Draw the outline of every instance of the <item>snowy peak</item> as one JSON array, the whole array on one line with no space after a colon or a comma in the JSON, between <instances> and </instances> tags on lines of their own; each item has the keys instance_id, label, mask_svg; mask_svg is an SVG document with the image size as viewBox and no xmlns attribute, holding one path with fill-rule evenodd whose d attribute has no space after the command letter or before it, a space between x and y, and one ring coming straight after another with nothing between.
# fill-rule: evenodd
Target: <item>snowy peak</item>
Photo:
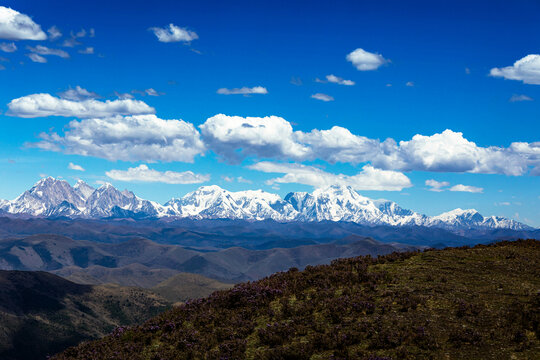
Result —
<instances>
[{"instance_id":1,"label":"snowy peak","mask_svg":"<svg viewBox=\"0 0 540 360\"><path fill-rule=\"evenodd\" d=\"M299 217L303 220L308 221L321 221L325 220L334 221L349 221L361 223L376 222L381 215L381 213L370 199L360 195L350 187L340 186L332 186L315 190L312 194L306 193L289 193L286 198L296 210L300 213Z\"/></svg>"},{"instance_id":2,"label":"snowy peak","mask_svg":"<svg viewBox=\"0 0 540 360\"><path fill-rule=\"evenodd\" d=\"M26 191L14 200L5 205L5 211L12 213L23 213L33 215L46 215L50 208L54 207L65 201L70 203L77 207L84 205L84 200L70 185L67 181L48 177L38 181L30 190Z\"/></svg>"},{"instance_id":3,"label":"snowy peak","mask_svg":"<svg viewBox=\"0 0 540 360\"><path fill-rule=\"evenodd\" d=\"M73 188L78 195L86 201L95 190L95 188L94 188L83 181L79 179Z\"/></svg>"},{"instance_id":4,"label":"snowy peak","mask_svg":"<svg viewBox=\"0 0 540 360\"><path fill-rule=\"evenodd\" d=\"M164 205L137 197L133 192L126 190L120 191L111 184L106 183L96 189L80 180L72 187L67 181L49 177L40 180L30 189L12 201L0 200L0 210L9 213L56 217L60 216L94 218L123 217L147 218L164 217L188 217L196 219L215 219L219 218L248 220L303 221L338 221L353 222L369 226L381 225L390 226L418 226L444 228L452 231L474 229L497 229L530 230L528 226L513 220L495 216L485 217L473 209L457 209L432 217L427 216L401 207L394 202L382 199L376 200L364 197L349 186L331 186L315 190L311 193L303 192L291 192L283 200L279 195L259 190L251 190L231 192L216 185L203 186L181 198L170 200Z\"/></svg>"},{"instance_id":5,"label":"snowy peak","mask_svg":"<svg viewBox=\"0 0 540 360\"><path fill-rule=\"evenodd\" d=\"M442 227L451 229L454 228L483 228L500 229L525 230L530 229L530 227L526 225L510 219L495 216L487 217L482 216L476 209L467 209L465 210L458 208L451 211L432 217L434 225L438 227Z\"/></svg>"},{"instance_id":6,"label":"snowy peak","mask_svg":"<svg viewBox=\"0 0 540 360\"><path fill-rule=\"evenodd\" d=\"M294 218L294 210L291 205L283 201L278 195L269 193L259 190L251 191L230 192L214 185L212 186L204 186L194 191L187 194L182 199L173 199L165 204L180 216L186 217L203 218L224 218L235 219L258 220L270 219L279 220L290 220Z\"/></svg>"}]
</instances>

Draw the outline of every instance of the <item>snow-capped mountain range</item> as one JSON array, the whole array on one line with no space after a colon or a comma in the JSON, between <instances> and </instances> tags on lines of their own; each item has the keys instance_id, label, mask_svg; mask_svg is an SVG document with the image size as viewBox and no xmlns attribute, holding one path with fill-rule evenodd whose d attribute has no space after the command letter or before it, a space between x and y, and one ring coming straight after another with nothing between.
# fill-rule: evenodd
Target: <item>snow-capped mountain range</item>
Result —
<instances>
[{"instance_id":1,"label":"snow-capped mountain range","mask_svg":"<svg viewBox=\"0 0 540 360\"><path fill-rule=\"evenodd\" d=\"M48 177L40 180L31 188L12 201L0 200L0 211L8 213L47 217L94 218L126 217L145 218L158 218L171 217L201 219L222 219L261 220L271 219L279 222L296 221L343 221L369 225L410 226L421 226L443 228L451 230L466 229L496 229L529 230L533 228L513 220L495 216L485 217L472 209L467 210L457 209L432 217L402 208L394 202L383 200L374 200L360 195L350 187L334 186L316 190L311 193L301 192L290 193L283 199L278 195L258 190L231 192L214 185L204 186L177 199L172 199L163 205L152 201L141 199L128 190L120 191L110 184L105 184L96 189L80 180L73 187L65 180Z\"/></svg>"}]
</instances>

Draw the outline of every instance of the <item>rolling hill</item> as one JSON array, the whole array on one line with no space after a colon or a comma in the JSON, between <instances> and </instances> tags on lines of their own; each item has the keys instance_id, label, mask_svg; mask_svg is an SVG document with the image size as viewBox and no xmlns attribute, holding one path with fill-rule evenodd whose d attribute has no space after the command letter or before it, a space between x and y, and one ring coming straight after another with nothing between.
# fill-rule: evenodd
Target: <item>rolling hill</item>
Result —
<instances>
[{"instance_id":1,"label":"rolling hill","mask_svg":"<svg viewBox=\"0 0 540 360\"><path fill-rule=\"evenodd\" d=\"M303 268L308 265L314 265L327 263L336 258L371 254L372 255L387 254L397 250L411 248L397 244L385 244L366 237L351 236L332 243L309 245L287 248L275 248L263 250L254 250L237 247L232 247L216 251L208 251L194 250L175 245L163 245L140 237L119 243L109 244L78 240L56 235L33 235L22 238L11 238L0 240L0 268L8 270L18 270L47 271L79 281L92 284L113 281L123 285L133 285L151 287L179 272L195 273L224 282L238 282L258 279L278 271L286 270L291 267Z\"/></svg>"},{"instance_id":2,"label":"rolling hill","mask_svg":"<svg viewBox=\"0 0 540 360\"><path fill-rule=\"evenodd\" d=\"M94 359L368 359L530 359L540 358L540 242L531 239L465 248L452 248L422 252L395 253L374 258L370 256L336 260L330 265L311 266L302 271L292 269L255 282L240 284L229 290L216 292L209 297L170 310L138 326L117 328L112 334L98 341L83 343L52 358L57 360Z\"/></svg>"}]
</instances>

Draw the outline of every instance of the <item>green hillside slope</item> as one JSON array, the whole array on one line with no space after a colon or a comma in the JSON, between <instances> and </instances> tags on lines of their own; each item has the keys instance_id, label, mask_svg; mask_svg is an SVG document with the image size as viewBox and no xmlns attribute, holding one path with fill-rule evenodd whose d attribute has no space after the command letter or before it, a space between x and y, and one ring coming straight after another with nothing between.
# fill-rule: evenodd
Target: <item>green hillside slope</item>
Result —
<instances>
[{"instance_id":1,"label":"green hillside slope","mask_svg":"<svg viewBox=\"0 0 540 360\"><path fill-rule=\"evenodd\" d=\"M151 290L166 299L173 302L184 302L190 299L195 299L205 297L218 290L225 290L233 287L233 285L220 282L203 276L198 274L184 273L180 273L166 280L151 288Z\"/></svg>"},{"instance_id":2,"label":"green hillside slope","mask_svg":"<svg viewBox=\"0 0 540 360\"><path fill-rule=\"evenodd\" d=\"M327 266L307 267L305 271L292 270L274 275L256 282L240 284L229 290L217 292L205 299L193 301L164 313L137 327L116 329L113 334L98 341L85 343L59 354L56 359L344 359L540 359L539 311L540 307L540 242L529 240L468 248L458 248L420 253L396 253L378 258L364 257L338 260Z\"/></svg>"}]
</instances>

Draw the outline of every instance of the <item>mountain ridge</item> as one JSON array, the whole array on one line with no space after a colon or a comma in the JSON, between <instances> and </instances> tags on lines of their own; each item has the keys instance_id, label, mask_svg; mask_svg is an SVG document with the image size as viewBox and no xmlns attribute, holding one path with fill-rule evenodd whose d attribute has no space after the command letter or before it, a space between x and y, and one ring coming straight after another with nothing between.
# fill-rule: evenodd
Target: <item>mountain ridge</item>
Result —
<instances>
[{"instance_id":1,"label":"mountain ridge","mask_svg":"<svg viewBox=\"0 0 540 360\"><path fill-rule=\"evenodd\" d=\"M156 202L140 198L128 190L120 191L108 182L95 189L79 179L74 187L64 180L48 177L40 180L31 188L12 201L0 200L0 211L8 214L47 217L88 218L92 219L115 218L177 218L249 220L253 221L270 220L281 222L299 221L303 222L338 221L351 222L364 225L415 226L442 228L450 230L475 229L496 229L529 230L534 228L517 221L497 216L485 217L474 209L464 210L458 208L433 217L402 208L395 202L381 199L375 200L361 195L350 187L340 186L331 186L315 190L311 193L303 192L291 192L283 199L278 195L259 190L251 190L231 192L216 185L202 186L180 198L173 198L162 205Z\"/></svg>"}]
</instances>

